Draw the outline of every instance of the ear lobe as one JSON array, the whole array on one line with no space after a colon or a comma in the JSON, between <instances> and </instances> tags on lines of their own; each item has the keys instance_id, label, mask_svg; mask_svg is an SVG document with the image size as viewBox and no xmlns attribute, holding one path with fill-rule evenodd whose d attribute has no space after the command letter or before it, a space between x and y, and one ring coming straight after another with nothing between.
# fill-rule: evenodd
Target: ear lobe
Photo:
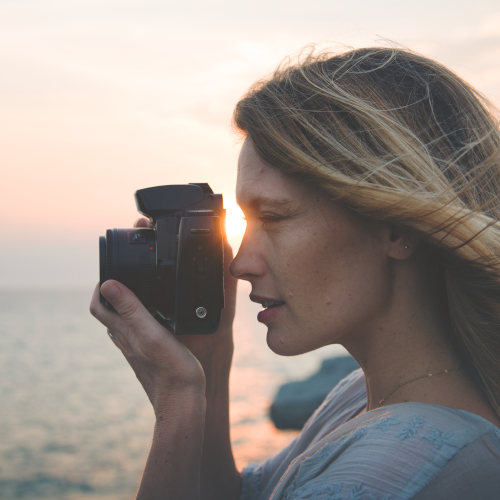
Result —
<instances>
[{"instance_id":1,"label":"ear lobe","mask_svg":"<svg viewBox=\"0 0 500 500\"><path fill-rule=\"evenodd\" d=\"M420 242L420 238L409 236L402 235L395 232L391 231L389 236L388 249L388 256L397 260L405 260L411 256L414 252L418 246Z\"/></svg>"}]
</instances>

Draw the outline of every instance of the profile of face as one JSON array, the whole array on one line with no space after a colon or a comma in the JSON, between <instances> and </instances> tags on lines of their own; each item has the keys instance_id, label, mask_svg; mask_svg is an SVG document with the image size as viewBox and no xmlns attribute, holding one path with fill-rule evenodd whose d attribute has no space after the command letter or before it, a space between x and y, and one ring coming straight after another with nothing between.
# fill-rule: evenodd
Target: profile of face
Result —
<instances>
[{"instance_id":1,"label":"profile of face","mask_svg":"<svg viewBox=\"0 0 500 500\"><path fill-rule=\"evenodd\" d=\"M375 335L382 323L397 287L393 278L394 264L403 258L400 242L396 242L387 225L367 220L316 192L312 188L266 164L256 154L251 140L246 138L239 157L236 195L247 221L247 228L239 251L229 267L235 278L249 281L252 286L251 300L263 304L264 310L259 313L259 320L268 327L267 343L274 352L281 355L297 355L334 343L362 342L367 336Z\"/></svg>"}]
</instances>

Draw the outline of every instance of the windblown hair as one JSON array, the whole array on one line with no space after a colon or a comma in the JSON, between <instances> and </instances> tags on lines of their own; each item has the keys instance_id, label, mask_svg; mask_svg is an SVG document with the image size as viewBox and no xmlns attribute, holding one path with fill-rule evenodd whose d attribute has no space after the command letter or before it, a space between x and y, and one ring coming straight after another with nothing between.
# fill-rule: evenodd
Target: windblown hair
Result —
<instances>
[{"instance_id":1,"label":"windblown hair","mask_svg":"<svg viewBox=\"0 0 500 500\"><path fill-rule=\"evenodd\" d=\"M448 320L455 349L500 418L500 134L496 110L480 93L440 64L404 49L394 48L365 48L336 55L310 52L298 58L298 62L280 66L269 79L257 82L236 106L233 119L235 128L250 137L257 153L264 162L319 189L332 199L369 218L386 222L402 233L419 236L436 256L441 271L444 296L444 312Z\"/></svg>"}]
</instances>

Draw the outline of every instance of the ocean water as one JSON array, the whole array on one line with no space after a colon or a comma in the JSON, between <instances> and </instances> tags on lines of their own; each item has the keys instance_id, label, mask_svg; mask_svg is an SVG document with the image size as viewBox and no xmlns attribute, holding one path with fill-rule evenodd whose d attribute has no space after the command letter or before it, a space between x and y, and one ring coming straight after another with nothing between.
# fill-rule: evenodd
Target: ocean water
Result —
<instances>
[{"instance_id":1,"label":"ocean water","mask_svg":"<svg viewBox=\"0 0 500 500\"><path fill-rule=\"evenodd\" d=\"M78 500L88 499L115 500L134 499L150 445L154 418L149 401L122 355L109 339L104 328L87 312L92 290L76 291L0 291L0 500L27 499ZM308 376L316 370L323 358L345 354L337 345L294 358L279 357L269 350L265 341L266 328L255 320L260 306L248 300L249 287L242 283L238 292L238 306L235 324L235 354L231 380L231 435L235 457L239 466L264 460L278 451L295 436L297 432L276 430L268 418L268 408L280 384Z\"/></svg>"}]
</instances>

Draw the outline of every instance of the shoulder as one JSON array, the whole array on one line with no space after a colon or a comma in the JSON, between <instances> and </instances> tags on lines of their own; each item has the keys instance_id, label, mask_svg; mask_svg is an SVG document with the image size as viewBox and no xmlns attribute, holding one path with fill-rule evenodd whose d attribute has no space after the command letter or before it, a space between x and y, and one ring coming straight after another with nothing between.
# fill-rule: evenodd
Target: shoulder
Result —
<instances>
[{"instance_id":1,"label":"shoulder","mask_svg":"<svg viewBox=\"0 0 500 500\"><path fill-rule=\"evenodd\" d=\"M500 432L492 430L486 433L479 439L465 446L450 459L438 474L415 495L412 500L427 500L439 498L441 500L468 500L472 499L491 500L498 500L499 496L500 484L499 474L500 470Z\"/></svg>"},{"instance_id":2,"label":"shoulder","mask_svg":"<svg viewBox=\"0 0 500 500\"><path fill-rule=\"evenodd\" d=\"M282 499L287 500L307 498L314 493L316 499L377 499L390 498L407 499L412 498L435 478L458 455L467 453L475 445L475 461L491 461L493 454L500 456L500 430L488 421L470 413L438 406L415 403L406 403L372 411L348 422L331 433L296 460L293 472L282 484ZM496 488L500 487L500 479L495 476L492 480Z\"/></svg>"}]
</instances>

